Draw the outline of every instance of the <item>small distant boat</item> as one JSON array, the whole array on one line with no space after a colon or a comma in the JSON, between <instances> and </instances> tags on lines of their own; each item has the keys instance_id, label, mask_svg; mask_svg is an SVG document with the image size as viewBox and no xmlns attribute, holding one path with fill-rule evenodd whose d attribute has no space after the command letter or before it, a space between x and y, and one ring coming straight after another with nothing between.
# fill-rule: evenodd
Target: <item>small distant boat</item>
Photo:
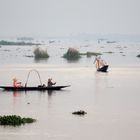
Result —
<instances>
[{"instance_id":1,"label":"small distant boat","mask_svg":"<svg viewBox=\"0 0 140 140\"><path fill-rule=\"evenodd\" d=\"M96 56L94 62L96 64L96 68L98 72L107 72L109 65L107 65L105 61L103 59L102 60L100 56Z\"/></svg>"},{"instance_id":2,"label":"small distant boat","mask_svg":"<svg viewBox=\"0 0 140 140\"><path fill-rule=\"evenodd\" d=\"M102 67L97 69L98 72L107 72L107 70L109 66L110 65L105 65Z\"/></svg>"},{"instance_id":3,"label":"small distant boat","mask_svg":"<svg viewBox=\"0 0 140 140\"><path fill-rule=\"evenodd\" d=\"M21 85L21 82L17 82L17 80L15 77L13 80L13 86L0 86L0 88L1 88L8 91L27 91L31 90L29 91L33 90L31 91L35 90L38 91L53 90L60 90L67 87L70 87L70 85L58 86L54 86L54 84L50 85L52 86L47 86L44 84L42 84L41 78L39 72L37 70L33 69L29 71L26 82L24 86ZM33 71L37 73L40 83L38 86L27 86L29 77L31 72L33 72ZM18 83L18 87L17 85Z\"/></svg>"},{"instance_id":4,"label":"small distant boat","mask_svg":"<svg viewBox=\"0 0 140 140\"><path fill-rule=\"evenodd\" d=\"M6 86L0 86L0 88L1 88L8 91L34 91L32 90L39 91L52 90L60 90L67 87L70 87L70 85L65 85L67 86L50 86L52 87L44 86L30 87L20 87Z\"/></svg>"}]
</instances>

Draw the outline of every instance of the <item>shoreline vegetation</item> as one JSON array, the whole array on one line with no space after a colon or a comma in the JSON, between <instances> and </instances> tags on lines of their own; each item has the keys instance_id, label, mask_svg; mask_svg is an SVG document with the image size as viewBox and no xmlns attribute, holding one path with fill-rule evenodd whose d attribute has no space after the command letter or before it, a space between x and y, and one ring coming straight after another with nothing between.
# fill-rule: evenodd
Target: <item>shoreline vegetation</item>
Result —
<instances>
[{"instance_id":1,"label":"shoreline vegetation","mask_svg":"<svg viewBox=\"0 0 140 140\"><path fill-rule=\"evenodd\" d=\"M0 45L6 45L4 46L9 45L15 45L22 46L31 45L29 46L34 45L42 45L38 43L24 42L25 41L17 42L9 41L1 40L0 43Z\"/></svg>"},{"instance_id":2,"label":"shoreline vegetation","mask_svg":"<svg viewBox=\"0 0 140 140\"><path fill-rule=\"evenodd\" d=\"M6 116L5 114L4 116L0 116L0 125L4 125L4 126L8 125L9 126L19 126L23 124L23 125L27 123L32 123L36 121L35 119L31 118L23 118L19 116L15 115L8 115Z\"/></svg>"}]
</instances>

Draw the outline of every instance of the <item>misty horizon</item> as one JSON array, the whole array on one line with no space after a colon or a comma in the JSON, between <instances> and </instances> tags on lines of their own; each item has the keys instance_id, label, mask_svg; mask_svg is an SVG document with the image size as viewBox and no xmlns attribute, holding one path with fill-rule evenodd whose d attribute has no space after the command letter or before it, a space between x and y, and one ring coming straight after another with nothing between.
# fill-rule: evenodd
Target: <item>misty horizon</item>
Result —
<instances>
[{"instance_id":1,"label":"misty horizon","mask_svg":"<svg viewBox=\"0 0 140 140\"><path fill-rule=\"evenodd\" d=\"M139 15L140 11L139 7L140 3L138 0L128 0L130 1L125 0L121 1L122 0L50 0L35 0L37 1L31 0L11 0L13 1L5 0L0 0L0 15L1 19L0 28L0 37L11 37L26 36L41 37L64 36L75 36L82 33L89 34L97 34L101 35L108 34L118 34L135 35L140 34L139 26L140 22Z\"/></svg>"}]
</instances>

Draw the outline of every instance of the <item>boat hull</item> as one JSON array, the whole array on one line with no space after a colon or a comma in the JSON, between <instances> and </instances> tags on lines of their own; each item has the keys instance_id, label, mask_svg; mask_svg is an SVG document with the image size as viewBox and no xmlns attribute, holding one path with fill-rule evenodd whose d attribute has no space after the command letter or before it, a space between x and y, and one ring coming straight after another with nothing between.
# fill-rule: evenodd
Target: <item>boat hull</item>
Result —
<instances>
[{"instance_id":1,"label":"boat hull","mask_svg":"<svg viewBox=\"0 0 140 140\"><path fill-rule=\"evenodd\" d=\"M1 88L8 91L29 91L27 90L33 91L34 90L39 91L52 90L60 90L64 88L68 87L71 85L67 85L65 86L56 86L46 87L42 86L34 87L19 87L5 86L0 86L0 88Z\"/></svg>"},{"instance_id":2,"label":"boat hull","mask_svg":"<svg viewBox=\"0 0 140 140\"><path fill-rule=\"evenodd\" d=\"M96 70L99 72L107 72L107 70L109 66L110 65L106 65Z\"/></svg>"}]
</instances>

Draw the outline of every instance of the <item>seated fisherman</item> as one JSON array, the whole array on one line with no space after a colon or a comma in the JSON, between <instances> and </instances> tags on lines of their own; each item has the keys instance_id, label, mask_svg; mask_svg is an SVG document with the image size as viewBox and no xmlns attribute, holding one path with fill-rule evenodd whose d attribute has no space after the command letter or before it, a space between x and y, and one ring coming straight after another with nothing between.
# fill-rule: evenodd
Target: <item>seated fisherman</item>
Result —
<instances>
[{"instance_id":1,"label":"seated fisherman","mask_svg":"<svg viewBox=\"0 0 140 140\"><path fill-rule=\"evenodd\" d=\"M50 87L56 84L56 82L52 82L52 78L49 78L48 81L48 87Z\"/></svg>"},{"instance_id":2,"label":"seated fisherman","mask_svg":"<svg viewBox=\"0 0 140 140\"><path fill-rule=\"evenodd\" d=\"M15 77L13 80L13 87L21 87L21 85L22 83L17 81L17 79Z\"/></svg>"}]
</instances>

